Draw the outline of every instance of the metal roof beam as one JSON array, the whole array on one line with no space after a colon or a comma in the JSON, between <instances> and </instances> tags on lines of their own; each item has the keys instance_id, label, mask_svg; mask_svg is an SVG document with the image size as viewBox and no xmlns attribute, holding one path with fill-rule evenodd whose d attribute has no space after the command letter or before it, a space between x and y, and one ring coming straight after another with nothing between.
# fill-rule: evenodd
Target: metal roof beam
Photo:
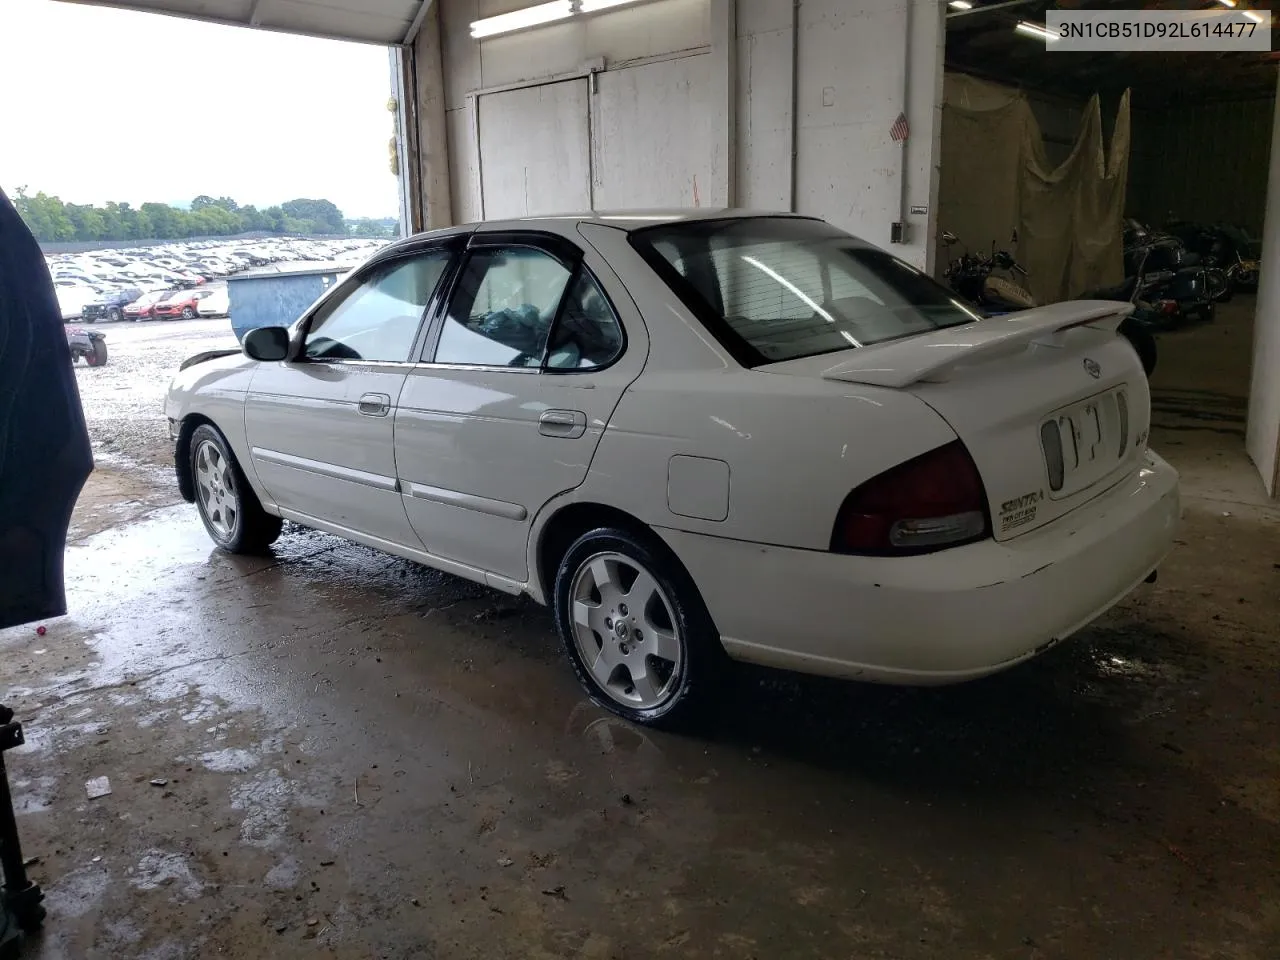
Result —
<instances>
[{"instance_id":1,"label":"metal roof beam","mask_svg":"<svg viewBox=\"0 0 1280 960\"><path fill-rule=\"evenodd\" d=\"M433 0L421 0L419 7L401 42L403 45L407 46L413 43L422 26L425 18L432 4Z\"/></svg>"}]
</instances>

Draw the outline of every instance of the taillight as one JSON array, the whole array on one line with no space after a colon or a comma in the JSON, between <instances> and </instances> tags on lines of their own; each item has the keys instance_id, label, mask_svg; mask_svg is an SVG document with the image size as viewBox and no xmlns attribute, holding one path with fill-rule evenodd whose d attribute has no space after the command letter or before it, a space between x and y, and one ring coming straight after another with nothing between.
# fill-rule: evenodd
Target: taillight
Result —
<instances>
[{"instance_id":1,"label":"taillight","mask_svg":"<svg viewBox=\"0 0 1280 960\"><path fill-rule=\"evenodd\" d=\"M930 552L989 537L990 525L985 493L979 472L963 443L957 440L905 462L863 483L846 498L837 516L831 544L833 552L879 555L905 554Z\"/></svg>"}]
</instances>

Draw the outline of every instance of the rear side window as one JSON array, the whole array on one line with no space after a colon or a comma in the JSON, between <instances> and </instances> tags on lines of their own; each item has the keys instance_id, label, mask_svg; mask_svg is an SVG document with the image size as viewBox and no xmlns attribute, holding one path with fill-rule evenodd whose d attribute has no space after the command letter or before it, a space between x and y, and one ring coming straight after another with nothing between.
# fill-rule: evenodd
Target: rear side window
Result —
<instances>
[{"instance_id":1,"label":"rear side window","mask_svg":"<svg viewBox=\"0 0 1280 960\"><path fill-rule=\"evenodd\" d=\"M597 369L611 364L623 348L623 337L621 327L607 299L593 277L580 267L552 330L546 356L546 368L552 370L584 370Z\"/></svg>"},{"instance_id":2,"label":"rear side window","mask_svg":"<svg viewBox=\"0 0 1280 960\"><path fill-rule=\"evenodd\" d=\"M571 270L549 254L531 247L473 251L459 278L442 329L435 357L437 363L465 365L539 367L549 332L571 278Z\"/></svg>"},{"instance_id":3,"label":"rear side window","mask_svg":"<svg viewBox=\"0 0 1280 960\"><path fill-rule=\"evenodd\" d=\"M526 247L473 251L461 273L445 319L434 361L455 365L539 368L555 371L595 370L612 362L623 348L622 330L605 295L589 272L580 265L575 271L542 250Z\"/></svg>"},{"instance_id":4,"label":"rear side window","mask_svg":"<svg viewBox=\"0 0 1280 960\"><path fill-rule=\"evenodd\" d=\"M631 243L738 361L750 366L848 349L975 321L979 318L947 290L907 263L816 220L762 217L670 224L634 232Z\"/></svg>"}]
</instances>

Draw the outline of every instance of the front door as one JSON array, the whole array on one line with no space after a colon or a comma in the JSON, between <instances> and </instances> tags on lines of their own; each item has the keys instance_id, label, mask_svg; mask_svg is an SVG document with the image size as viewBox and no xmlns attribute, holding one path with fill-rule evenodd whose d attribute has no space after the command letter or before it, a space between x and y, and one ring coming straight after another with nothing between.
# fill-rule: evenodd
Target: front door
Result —
<instances>
[{"instance_id":1,"label":"front door","mask_svg":"<svg viewBox=\"0 0 1280 960\"><path fill-rule=\"evenodd\" d=\"M596 253L585 253L573 243L518 233L476 234L456 275L445 313L425 356L431 359L410 369L396 414L396 456L405 508L423 544L434 555L520 583L528 579L527 550L531 521L549 500L583 482L598 441L623 392L642 369L648 342L639 320L624 332L614 305L628 294Z\"/></svg>"},{"instance_id":2,"label":"front door","mask_svg":"<svg viewBox=\"0 0 1280 960\"><path fill-rule=\"evenodd\" d=\"M286 517L370 541L421 547L409 523L398 492L393 435L396 409L430 298L452 255L445 249L434 249L375 264L320 305L306 324L292 359L258 366L245 405L246 431L254 467L262 484Z\"/></svg>"}]
</instances>

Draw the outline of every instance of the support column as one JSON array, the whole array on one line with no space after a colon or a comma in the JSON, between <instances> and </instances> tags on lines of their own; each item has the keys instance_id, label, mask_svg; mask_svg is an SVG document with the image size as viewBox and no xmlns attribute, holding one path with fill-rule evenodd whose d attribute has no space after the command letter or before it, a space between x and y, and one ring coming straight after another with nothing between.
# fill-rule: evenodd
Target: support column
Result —
<instances>
[{"instance_id":1,"label":"support column","mask_svg":"<svg viewBox=\"0 0 1280 960\"><path fill-rule=\"evenodd\" d=\"M408 87L416 93L412 99L411 136L407 138L412 160L416 161L415 168L420 192L417 207L418 224L415 229L426 230L453 225L448 154L440 22L440 3L434 1L423 17L419 31L406 51L412 82Z\"/></svg>"},{"instance_id":2,"label":"support column","mask_svg":"<svg viewBox=\"0 0 1280 960\"><path fill-rule=\"evenodd\" d=\"M736 103L735 92L737 76L736 58L737 50L736 0L710 0L712 74L714 89L712 100L714 111L710 120L715 124L714 149L716 180L713 190L708 190L707 205L722 205L732 207L737 203L736 162Z\"/></svg>"},{"instance_id":3,"label":"support column","mask_svg":"<svg viewBox=\"0 0 1280 960\"><path fill-rule=\"evenodd\" d=\"M411 145L415 142L413 119L412 74L412 47L395 46L389 48L392 100L395 112L395 126L393 144L392 170L397 177L399 198L398 213L401 238L420 231L421 190L417 175L416 152Z\"/></svg>"},{"instance_id":4,"label":"support column","mask_svg":"<svg viewBox=\"0 0 1280 960\"><path fill-rule=\"evenodd\" d=\"M1259 470L1267 493L1274 498L1280 491L1280 80L1278 80L1276 105L1273 123L1263 237L1260 280L1256 301L1251 383L1246 436L1247 451Z\"/></svg>"}]
</instances>

